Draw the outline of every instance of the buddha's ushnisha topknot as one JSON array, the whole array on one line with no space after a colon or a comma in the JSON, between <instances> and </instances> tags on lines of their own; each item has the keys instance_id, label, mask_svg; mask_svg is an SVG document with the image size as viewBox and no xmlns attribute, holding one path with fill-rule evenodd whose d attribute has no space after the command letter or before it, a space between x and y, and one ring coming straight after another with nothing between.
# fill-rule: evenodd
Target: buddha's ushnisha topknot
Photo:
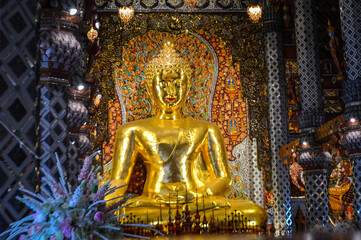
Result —
<instances>
[{"instance_id":1,"label":"buddha's ushnisha topknot","mask_svg":"<svg viewBox=\"0 0 361 240\"><path fill-rule=\"evenodd\" d=\"M148 82L153 80L157 72L164 69L171 70L183 70L189 82L190 80L192 70L188 62L184 59L181 56L175 49L175 45L174 40L170 37L166 37L162 43L162 48L159 54L150 61L145 69L146 79Z\"/></svg>"}]
</instances>

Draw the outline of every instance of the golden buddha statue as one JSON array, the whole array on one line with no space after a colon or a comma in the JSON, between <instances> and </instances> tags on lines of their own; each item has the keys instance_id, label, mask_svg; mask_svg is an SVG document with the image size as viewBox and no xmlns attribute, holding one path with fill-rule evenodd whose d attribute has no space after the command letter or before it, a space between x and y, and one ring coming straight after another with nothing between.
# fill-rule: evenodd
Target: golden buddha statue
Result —
<instances>
[{"instance_id":1,"label":"golden buddha statue","mask_svg":"<svg viewBox=\"0 0 361 240\"><path fill-rule=\"evenodd\" d=\"M224 197L224 195L230 187L232 179L228 163L226 151L222 135L219 128L213 123L186 117L182 113L182 108L185 103L187 94L191 86L191 69L187 61L181 58L179 54L174 48L174 42L169 38L165 38L160 55L150 61L146 69L146 87L156 114L151 118L130 122L121 126L117 131L111 174L111 186L120 186L129 183L133 168L139 155L143 158L146 171L146 179L142 195L127 201L132 203L124 212L143 217L147 215L149 219L156 219L159 215L160 205L170 210L171 214L175 214L175 208L184 208L186 202L194 214L198 200L205 203L199 205L200 210L204 209L223 219L226 212L230 213L236 210L253 222L253 226L264 227L266 219L266 214L265 210L253 202L244 200L231 200ZM127 189L123 187L118 189L107 198L110 199L125 194ZM163 220L168 220L168 210L163 210Z\"/></svg>"}]
</instances>

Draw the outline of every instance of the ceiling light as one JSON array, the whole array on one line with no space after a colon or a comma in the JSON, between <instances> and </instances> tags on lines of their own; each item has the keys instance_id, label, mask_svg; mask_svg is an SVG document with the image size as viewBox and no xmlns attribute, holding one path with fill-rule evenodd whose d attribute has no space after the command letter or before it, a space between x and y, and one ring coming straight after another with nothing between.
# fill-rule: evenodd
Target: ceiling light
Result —
<instances>
[{"instance_id":1,"label":"ceiling light","mask_svg":"<svg viewBox=\"0 0 361 240\"><path fill-rule=\"evenodd\" d=\"M257 23L260 19L262 15L262 7L261 7L258 5L252 5L254 6L250 6L247 8L247 12L251 20L255 23Z\"/></svg>"},{"instance_id":2,"label":"ceiling light","mask_svg":"<svg viewBox=\"0 0 361 240\"><path fill-rule=\"evenodd\" d=\"M128 6L130 7L120 7L119 10L119 16L122 21L126 24L128 24L131 19L133 18L134 14L134 10L132 6Z\"/></svg>"},{"instance_id":3,"label":"ceiling light","mask_svg":"<svg viewBox=\"0 0 361 240\"><path fill-rule=\"evenodd\" d=\"M74 15L77 14L78 10L75 8L71 8L69 11L70 15Z\"/></svg>"},{"instance_id":4,"label":"ceiling light","mask_svg":"<svg viewBox=\"0 0 361 240\"><path fill-rule=\"evenodd\" d=\"M100 27L100 22L98 20L95 24L95 26L98 30Z\"/></svg>"},{"instance_id":5,"label":"ceiling light","mask_svg":"<svg viewBox=\"0 0 361 240\"><path fill-rule=\"evenodd\" d=\"M94 40L97 39L98 35L98 31L96 30L95 30L92 26L91 29L88 31L87 36L90 41L92 42L96 41Z\"/></svg>"}]
</instances>

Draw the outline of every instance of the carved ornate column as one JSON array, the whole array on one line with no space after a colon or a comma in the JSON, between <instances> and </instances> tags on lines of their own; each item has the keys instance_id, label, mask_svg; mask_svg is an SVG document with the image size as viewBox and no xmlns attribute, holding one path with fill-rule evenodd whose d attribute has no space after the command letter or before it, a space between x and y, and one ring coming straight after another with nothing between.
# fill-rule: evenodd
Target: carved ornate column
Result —
<instances>
[{"instance_id":1,"label":"carved ornate column","mask_svg":"<svg viewBox=\"0 0 361 240\"><path fill-rule=\"evenodd\" d=\"M356 123L347 122L344 134L342 141L342 145L347 149L348 155L353 166L353 174L352 179L353 177L354 191L354 205L353 207L355 220L358 228L361 229L361 126L360 122L354 122Z\"/></svg>"},{"instance_id":2,"label":"carved ornate column","mask_svg":"<svg viewBox=\"0 0 361 240\"><path fill-rule=\"evenodd\" d=\"M347 64L347 79L343 83L343 98L345 105L345 115L344 119L346 127L342 142L343 146L348 150L349 157L353 164L354 201L354 210L358 228L361 228L361 122L361 55L360 51L361 47L361 24L361 6L358 0L340 0L341 18L341 24L344 36Z\"/></svg>"},{"instance_id":3,"label":"carved ornate column","mask_svg":"<svg viewBox=\"0 0 361 240\"><path fill-rule=\"evenodd\" d=\"M39 40L39 63L40 63L38 88L40 92L38 98L38 120L39 122L37 131L38 139L37 151L40 157L40 164L49 168L53 174L56 172L56 162L55 153L57 153L61 163L65 169L72 169L77 165L76 158L72 157L77 154L69 152L77 150L70 145L68 122L69 118L68 113L68 87L73 67L78 64L80 45L76 37L74 32L78 30L77 24L80 20L78 16L70 16L68 12L60 11L57 9L43 9L40 21ZM67 177L73 178L72 173L70 170ZM69 158L68 154L72 155Z\"/></svg>"},{"instance_id":4,"label":"carved ornate column","mask_svg":"<svg viewBox=\"0 0 361 240\"><path fill-rule=\"evenodd\" d=\"M296 41L297 47L297 59L300 78L301 98L301 111L299 119L302 132L303 140L310 144L313 143L313 134L314 128L319 126L324 122L323 103L322 99L321 82L319 56L318 35L315 0L295 0L296 15L295 20Z\"/></svg>"},{"instance_id":5,"label":"carved ornate column","mask_svg":"<svg viewBox=\"0 0 361 240\"><path fill-rule=\"evenodd\" d=\"M83 147L81 147L83 143L87 138L86 132L83 131L82 127L84 123L88 120L88 111L83 102L87 96L88 92L84 90L78 90L73 87L69 88L70 97L68 103L68 107L67 120L69 136L68 153L68 159L70 168L68 170L68 180L73 187L77 181L77 176L80 170L80 163L77 162L82 157L82 153L85 154L88 152L83 153Z\"/></svg>"},{"instance_id":6,"label":"carved ornate column","mask_svg":"<svg viewBox=\"0 0 361 240\"><path fill-rule=\"evenodd\" d=\"M319 59L318 32L316 14L316 0L295 0L295 7L296 11L295 24L297 51L297 57L299 69L301 94L301 111L299 119L301 134L300 145L301 143L301 154L299 158L299 163L305 169L306 197L306 227L310 230L315 224L325 224L328 220L328 194L326 169L329 162L328 156L318 147L313 147L314 137L314 129L319 126L324 122L323 104L321 86L320 68Z\"/></svg>"},{"instance_id":7,"label":"carved ornate column","mask_svg":"<svg viewBox=\"0 0 361 240\"><path fill-rule=\"evenodd\" d=\"M327 223L329 214L328 193L328 186L327 182L328 174L327 169L332 159L331 155L327 152L323 152L321 146L313 146L315 147L301 148L298 163L303 167L304 173L305 185L306 201L306 228L309 230L316 225L323 225Z\"/></svg>"},{"instance_id":8,"label":"carved ornate column","mask_svg":"<svg viewBox=\"0 0 361 240\"><path fill-rule=\"evenodd\" d=\"M280 160L279 151L280 147L286 145L288 141L288 119L286 107L286 88L284 54L282 34L282 21L279 12L275 12L273 6L265 6L264 14L263 18L264 22L265 54L268 84L269 110L270 147L271 151L272 171L274 210L275 215L274 219L274 223L276 230L276 236L286 235L291 229L292 222L291 215L289 170L284 166L282 158Z\"/></svg>"},{"instance_id":9,"label":"carved ornate column","mask_svg":"<svg viewBox=\"0 0 361 240\"><path fill-rule=\"evenodd\" d=\"M258 164L257 145L257 140L256 138L252 138L249 145L250 149L250 155L249 153L250 161L250 166L251 174L250 178L251 182L250 190L251 196L249 199L253 201L259 205L259 206L264 207L263 179L262 170L258 168Z\"/></svg>"}]
</instances>

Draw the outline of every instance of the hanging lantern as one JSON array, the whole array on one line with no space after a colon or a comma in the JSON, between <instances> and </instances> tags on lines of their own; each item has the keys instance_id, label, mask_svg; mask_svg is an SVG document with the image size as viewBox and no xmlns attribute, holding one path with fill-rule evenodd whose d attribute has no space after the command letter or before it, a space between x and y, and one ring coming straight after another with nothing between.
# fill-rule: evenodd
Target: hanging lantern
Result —
<instances>
[{"instance_id":1,"label":"hanging lantern","mask_svg":"<svg viewBox=\"0 0 361 240\"><path fill-rule=\"evenodd\" d=\"M258 5L252 5L254 6L250 6L247 8L247 12L249 16L252 21L252 22L257 23L261 17L262 15L262 7L261 7Z\"/></svg>"},{"instance_id":2,"label":"hanging lantern","mask_svg":"<svg viewBox=\"0 0 361 240\"><path fill-rule=\"evenodd\" d=\"M192 11L196 5L197 1L198 0L185 0L186 7L188 11Z\"/></svg>"},{"instance_id":3,"label":"hanging lantern","mask_svg":"<svg viewBox=\"0 0 361 240\"><path fill-rule=\"evenodd\" d=\"M134 15L134 10L132 6L128 6L130 7L120 7L119 10L119 16L122 21L126 24L128 24L133 17Z\"/></svg>"},{"instance_id":4,"label":"hanging lantern","mask_svg":"<svg viewBox=\"0 0 361 240\"><path fill-rule=\"evenodd\" d=\"M88 32L87 35L88 39L92 42L96 41L95 40L98 36L98 31L93 28L92 26L91 28Z\"/></svg>"}]
</instances>

